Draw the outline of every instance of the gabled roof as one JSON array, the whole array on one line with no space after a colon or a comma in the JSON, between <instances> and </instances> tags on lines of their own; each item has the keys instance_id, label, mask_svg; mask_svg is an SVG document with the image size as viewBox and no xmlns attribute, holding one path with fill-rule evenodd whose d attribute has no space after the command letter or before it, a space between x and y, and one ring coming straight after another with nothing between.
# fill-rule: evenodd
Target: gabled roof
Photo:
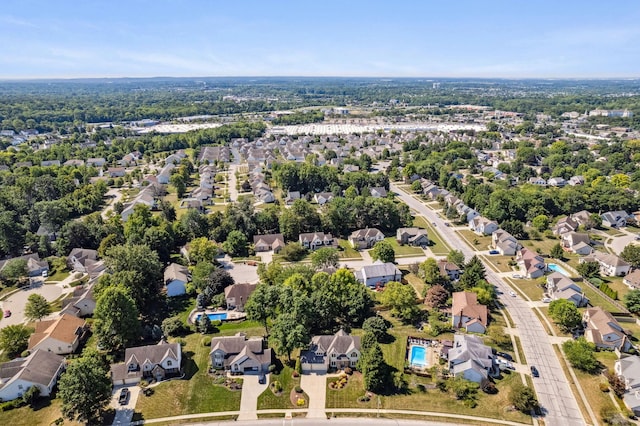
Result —
<instances>
[{"instance_id":1,"label":"gabled roof","mask_svg":"<svg viewBox=\"0 0 640 426\"><path fill-rule=\"evenodd\" d=\"M311 341L310 350L317 352L322 352L328 354L334 353L339 354L346 354L354 350L360 351L360 336L352 336L347 334L344 330L341 329L333 335L322 335L314 336Z\"/></svg>"},{"instance_id":2,"label":"gabled roof","mask_svg":"<svg viewBox=\"0 0 640 426\"><path fill-rule=\"evenodd\" d=\"M65 363L64 357L50 352L38 349L25 358L18 358L0 365L0 381L6 384L10 381L21 379L28 382L40 384L44 386L48 386L61 367ZM0 389L4 386L0 385Z\"/></svg>"},{"instance_id":3,"label":"gabled roof","mask_svg":"<svg viewBox=\"0 0 640 426\"><path fill-rule=\"evenodd\" d=\"M186 283L190 280L188 268L185 266L174 263L172 263L164 270L164 279L165 283L175 280L179 280Z\"/></svg>"},{"instance_id":4,"label":"gabled roof","mask_svg":"<svg viewBox=\"0 0 640 426\"><path fill-rule=\"evenodd\" d=\"M35 326L35 332L30 336L28 348L31 349L47 338L52 338L64 343L73 344L82 334L82 329L86 326L86 321L69 314L63 314L55 320L38 321Z\"/></svg>"},{"instance_id":5,"label":"gabled roof","mask_svg":"<svg viewBox=\"0 0 640 426\"><path fill-rule=\"evenodd\" d=\"M262 244L270 246L277 245L284 245L284 238L282 234L266 234L262 235L254 235L253 240L254 245L262 245Z\"/></svg>"},{"instance_id":6,"label":"gabled roof","mask_svg":"<svg viewBox=\"0 0 640 426\"><path fill-rule=\"evenodd\" d=\"M350 234L349 239L363 239L374 238L380 235L384 236L384 235L381 231L376 228L364 228L366 229L361 229L354 231Z\"/></svg>"},{"instance_id":7,"label":"gabled roof","mask_svg":"<svg viewBox=\"0 0 640 426\"><path fill-rule=\"evenodd\" d=\"M257 286L257 284L243 283L238 283L224 288L225 298L229 298L233 297L237 301L241 299L246 302Z\"/></svg>"},{"instance_id":8,"label":"gabled roof","mask_svg":"<svg viewBox=\"0 0 640 426\"><path fill-rule=\"evenodd\" d=\"M168 357L175 359L181 359L181 348L180 344L176 343L171 344L167 343L161 343L161 344L127 348L125 351L125 355L124 360L125 364L130 364L134 362L140 365L147 363L158 364Z\"/></svg>"},{"instance_id":9,"label":"gabled roof","mask_svg":"<svg viewBox=\"0 0 640 426\"><path fill-rule=\"evenodd\" d=\"M453 293L452 314L455 315L465 316L473 319L477 319L485 328L488 324L488 310L486 306L478 303L476 293L462 291Z\"/></svg>"},{"instance_id":10,"label":"gabled roof","mask_svg":"<svg viewBox=\"0 0 640 426\"><path fill-rule=\"evenodd\" d=\"M264 346L264 339L256 337L248 338L244 335L238 334L240 335L217 337L212 338L210 353L221 351L227 356L234 356L242 353L246 354L250 353L255 354L261 354L265 353Z\"/></svg>"},{"instance_id":11,"label":"gabled roof","mask_svg":"<svg viewBox=\"0 0 640 426\"><path fill-rule=\"evenodd\" d=\"M362 267L361 272L363 278L368 279L372 278L389 276L401 274L400 270L394 264L390 262L384 263L380 260L376 260L372 265L366 265Z\"/></svg>"}]
</instances>

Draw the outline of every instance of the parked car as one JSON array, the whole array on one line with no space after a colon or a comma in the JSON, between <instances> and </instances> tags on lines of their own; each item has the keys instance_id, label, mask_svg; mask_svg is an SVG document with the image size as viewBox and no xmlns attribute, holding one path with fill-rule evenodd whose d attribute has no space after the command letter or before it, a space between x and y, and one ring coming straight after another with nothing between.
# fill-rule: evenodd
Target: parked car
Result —
<instances>
[{"instance_id":1,"label":"parked car","mask_svg":"<svg viewBox=\"0 0 640 426\"><path fill-rule=\"evenodd\" d=\"M511 362L513 361L513 357L509 354L504 352L496 352L495 354L500 357L504 358L506 360Z\"/></svg>"},{"instance_id":2,"label":"parked car","mask_svg":"<svg viewBox=\"0 0 640 426\"><path fill-rule=\"evenodd\" d=\"M7 318L11 316L11 314L12 314L10 310L5 310L4 313L4 318Z\"/></svg>"},{"instance_id":3,"label":"parked car","mask_svg":"<svg viewBox=\"0 0 640 426\"><path fill-rule=\"evenodd\" d=\"M510 296L512 297L516 297L516 293L513 291L509 291Z\"/></svg>"},{"instance_id":4,"label":"parked car","mask_svg":"<svg viewBox=\"0 0 640 426\"><path fill-rule=\"evenodd\" d=\"M259 384L266 384L266 378L265 374L261 373L263 374L260 374L258 380Z\"/></svg>"},{"instance_id":5,"label":"parked car","mask_svg":"<svg viewBox=\"0 0 640 426\"><path fill-rule=\"evenodd\" d=\"M539 378L539 372L536 367L532 365L531 368L530 366L532 376L537 378L538 376Z\"/></svg>"},{"instance_id":6,"label":"parked car","mask_svg":"<svg viewBox=\"0 0 640 426\"><path fill-rule=\"evenodd\" d=\"M512 278L517 279L522 279L523 277L522 275L518 274L514 274L513 273Z\"/></svg>"},{"instance_id":7,"label":"parked car","mask_svg":"<svg viewBox=\"0 0 640 426\"><path fill-rule=\"evenodd\" d=\"M499 251L497 250L490 250L489 253L491 255L495 255L499 254Z\"/></svg>"},{"instance_id":8,"label":"parked car","mask_svg":"<svg viewBox=\"0 0 640 426\"><path fill-rule=\"evenodd\" d=\"M130 391L129 390L128 388L122 388L119 395L119 404L122 405L126 405L128 400Z\"/></svg>"},{"instance_id":9,"label":"parked car","mask_svg":"<svg viewBox=\"0 0 640 426\"><path fill-rule=\"evenodd\" d=\"M547 297L544 297L540 300L544 303L550 303L552 301L551 298Z\"/></svg>"}]
</instances>

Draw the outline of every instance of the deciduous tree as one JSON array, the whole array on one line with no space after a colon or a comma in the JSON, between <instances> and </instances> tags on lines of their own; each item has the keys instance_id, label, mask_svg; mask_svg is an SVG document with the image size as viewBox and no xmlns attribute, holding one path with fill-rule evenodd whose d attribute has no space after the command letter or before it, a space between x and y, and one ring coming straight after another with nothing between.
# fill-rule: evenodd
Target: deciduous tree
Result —
<instances>
[{"instance_id":1,"label":"deciduous tree","mask_svg":"<svg viewBox=\"0 0 640 426\"><path fill-rule=\"evenodd\" d=\"M314 251L311 255L311 261L314 268L319 269L329 268L331 267L335 268L338 266L339 258L337 249L329 247L324 247Z\"/></svg>"},{"instance_id":2,"label":"deciduous tree","mask_svg":"<svg viewBox=\"0 0 640 426\"><path fill-rule=\"evenodd\" d=\"M76 360L69 365L66 372L59 380L59 395L62 401L62 413L69 420L76 420L89 424L101 424L102 413L110 401L112 385L108 373L108 369L97 357L87 356Z\"/></svg>"},{"instance_id":3,"label":"deciduous tree","mask_svg":"<svg viewBox=\"0 0 640 426\"><path fill-rule=\"evenodd\" d=\"M594 374L600 370L600 364L595 355L595 344L588 342L584 337L580 337L575 340L569 340L563 343L563 348L568 360L572 366L588 373Z\"/></svg>"},{"instance_id":4,"label":"deciduous tree","mask_svg":"<svg viewBox=\"0 0 640 426\"><path fill-rule=\"evenodd\" d=\"M43 296L39 294L31 294L28 298L25 307L25 317L30 320L40 320L44 317L51 313L51 309L49 304Z\"/></svg>"},{"instance_id":5,"label":"deciduous tree","mask_svg":"<svg viewBox=\"0 0 640 426\"><path fill-rule=\"evenodd\" d=\"M410 321L414 319L418 313L419 309L416 303L416 296L415 291L412 286L403 284L398 282L388 282L380 298L382 303L382 304L390 308L392 315L396 316L405 321Z\"/></svg>"},{"instance_id":6,"label":"deciduous tree","mask_svg":"<svg viewBox=\"0 0 640 426\"><path fill-rule=\"evenodd\" d=\"M580 325L582 318L576 306L571 302L565 299L558 299L553 301L549 305L549 314L551 317L563 330L568 331Z\"/></svg>"},{"instance_id":7,"label":"deciduous tree","mask_svg":"<svg viewBox=\"0 0 640 426\"><path fill-rule=\"evenodd\" d=\"M528 414L534 409L538 406L538 402L535 396L533 389L521 383L515 383L511 388L509 395L509 400L512 405L518 410L526 414Z\"/></svg>"},{"instance_id":8,"label":"deciduous tree","mask_svg":"<svg viewBox=\"0 0 640 426\"><path fill-rule=\"evenodd\" d=\"M112 352L123 349L140 338L140 324L138 319L139 315L135 302L124 287L120 286L111 286L103 291L102 295L97 299L94 315L94 332L100 346L106 350Z\"/></svg>"},{"instance_id":9,"label":"deciduous tree","mask_svg":"<svg viewBox=\"0 0 640 426\"><path fill-rule=\"evenodd\" d=\"M440 285L434 285L428 289L425 298L425 304L431 308L438 308L445 305L450 295L448 291L444 287Z\"/></svg>"},{"instance_id":10,"label":"deciduous tree","mask_svg":"<svg viewBox=\"0 0 640 426\"><path fill-rule=\"evenodd\" d=\"M380 260L383 262L395 262L395 252L393 248L389 242L382 240L384 241L378 241L371 250L370 254L373 260Z\"/></svg>"},{"instance_id":11,"label":"deciduous tree","mask_svg":"<svg viewBox=\"0 0 640 426\"><path fill-rule=\"evenodd\" d=\"M18 355L27 348L28 341L33 329L27 327L21 324L17 324L13 325L9 325L1 329L0 330L0 348L11 357Z\"/></svg>"}]
</instances>

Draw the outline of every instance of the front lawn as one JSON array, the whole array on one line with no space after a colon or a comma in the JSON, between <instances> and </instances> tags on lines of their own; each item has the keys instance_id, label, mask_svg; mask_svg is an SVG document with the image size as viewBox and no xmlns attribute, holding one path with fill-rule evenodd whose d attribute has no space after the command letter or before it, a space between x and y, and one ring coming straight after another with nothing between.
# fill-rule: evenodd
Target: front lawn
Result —
<instances>
[{"instance_id":1,"label":"front lawn","mask_svg":"<svg viewBox=\"0 0 640 426\"><path fill-rule=\"evenodd\" d=\"M456 231L465 241L473 250L486 250L490 245L492 241L492 236L479 236L469 229L459 230Z\"/></svg>"},{"instance_id":2,"label":"front lawn","mask_svg":"<svg viewBox=\"0 0 640 426\"><path fill-rule=\"evenodd\" d=\"M340 248L338 252L340 259L361 259L362 257L360 253L352 247L348 240L339 239L339 246Z\"/></svg>"},{"instance_id":3,"label":"front lawn","mask_svg":"<svg viewBox=\"0 0 640 426\"><path fill-rule=\"evenodd\" d=\"M215 384L214 378L208 374L210 346L204 346L202 342L204 338L209 339L214 336L234 335L239 331L244 331L249 336L261 336L265 330L254 322L240 322L220 325L218 334L204 336L195 332L183 338L186 343L183 347L183 368L187 379L168 381L155 386L153 395L148 397L141 395L138 400L135 411L144 419L149 419L195 413L227 411L238 411L240 406L241 391L232 391L223 386Z\"/></svg>"},{"instance_id":4,"label":"front lawn","mask_svg":"<svg viewBox=\"0 0 640 426\"><path fill-rule=\"evenodd\" d=\"M421 216L416 216L413 222L413 226L425 229L427 229L428 237L430 243L429 247L434 255L445 256L451 251L448 245L444 243L436 229Z\"/></svg>"},{"instance_id":5,"label":"front lawn","mask_svg":"<svg viewBox=\"0 0 640 426\"><path fill-rule=\"evenodd\" d=\"M421 248L408 245L400 245L397 241L395 237L389 237L384 239L393 247L396 257L406 257L419 256L424 255L424 251Z\"/></svg>"},{"instance_id":6,"label":"front lawn","mask_svg":"<svg viewBox=\"0 0 640 426\"><path fill-rule=\"evenodd\" d=\"M290 393L294 387L300 384L300 378L292 378L293 369L285 365L279 374L270 373L270 385L258 398L258 409L286 409L295 408L291 402ZM282 388L282 390L278 396L272 390L272 383L279 382Z\"/></svg>"},{"instance_id":7,"label":"front lawn","mask_svg":"<svg viewBox=\"0 0 640 426\"><path fill-rule=\"evenodd\" d=\"M31 426L40 425L47 426L53 424L57 419L62 417L61 410L61 399L57 398L53 399L47 398L41 398L34 409L27 406L0 413L0 423L6 425L27 425ZM82 425L82 423L74 422L64 419L64 425Z\"/></svg>"}]
</instances>

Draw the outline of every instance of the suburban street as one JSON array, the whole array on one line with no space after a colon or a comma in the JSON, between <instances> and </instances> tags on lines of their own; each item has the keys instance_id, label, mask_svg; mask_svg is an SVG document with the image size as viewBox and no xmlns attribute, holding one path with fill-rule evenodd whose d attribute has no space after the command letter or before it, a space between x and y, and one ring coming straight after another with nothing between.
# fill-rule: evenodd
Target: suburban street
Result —
<instances>
[{"instance_id":1,"label":"suburban street","mask_svg":"<svg viewBox=\"0 0 640 426\"><path fill-rule=\"evenodd\" d=\"M535 365L540 373L540 378L532 378L535 389L544 414L546 424L553 425L584 425L585 423L569 384L554 350L551 340L536 315L530 308L526 301L518 297L512 297L508 295L511 288L500 276L491 269L490 265L485 264L487 280L496 286L503 294L498 296L500 300L508 310L521 341L524 354L529 365ZM391 183L390 190L396 193L403 202L436 225L440 235L451 248L462 251L468 261L475 253L453 230L446 226L444 221L437 214L411 195Z\"/></svg>"}]
</instances>

